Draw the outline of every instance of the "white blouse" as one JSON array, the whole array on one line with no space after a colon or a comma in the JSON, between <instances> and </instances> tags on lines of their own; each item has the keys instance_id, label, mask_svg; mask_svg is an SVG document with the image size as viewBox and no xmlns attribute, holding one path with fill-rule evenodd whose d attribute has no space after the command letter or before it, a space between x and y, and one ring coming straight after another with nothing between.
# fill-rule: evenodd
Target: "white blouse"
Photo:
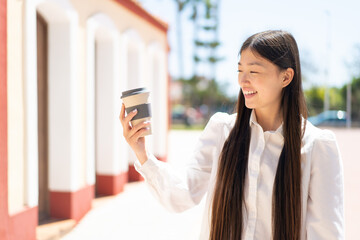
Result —
<instances>
[{"instance_id":1,"label":"white blouse","mask_svg":"<svg viewBox=\"0 0 360 240\"><path fill-rule=\"evenodd\" d=\"M219 158L223 145L235 123L236 114L216 113L212 117L202 133L191 161L184 171L175 170L170 164L159 161L152 155L142 166L137 160L134 167L145 179L156 198L168 209L178 212L183 211L199 203L203 197L207 193L206 203L204 212L200 240L208 240L211 220L211 205L215 184ZM301 240L321 240L344 239L344 222L343 167L335 136L331 131L318 129L307 121L306 129L301 150L302 172L302 217ZM247 210L244 220L243 239L250 240L262 240L271 239L272 228L271 221L273 184L280 155L284 141L281 125L276 131L263 131L262 127L257 123L255 114L253 110L250 118L251 134L248 168L245 185L245 202Z\"/></svg>"}]
</instances>

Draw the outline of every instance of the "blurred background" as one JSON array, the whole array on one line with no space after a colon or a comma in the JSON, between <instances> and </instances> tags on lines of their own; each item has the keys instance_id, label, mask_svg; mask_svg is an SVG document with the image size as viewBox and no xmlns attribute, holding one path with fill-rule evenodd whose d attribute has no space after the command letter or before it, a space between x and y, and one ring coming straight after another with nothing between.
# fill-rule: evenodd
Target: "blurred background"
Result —
<instances>
[{"instance_id":1,"label":"blurred background","mask_svg":"<svg viewBox=\"0 0 360 240\"><path fill-rule=\"evenodd\" d=\"M198 238L204 203L180 214L169 213L152 197L140 175L134 169L135 156L122 137L122 128L118 118L121 106L120 93L131 88L145 87L149 89L152 108L152 136L147 137L148 148L159 160L167 162L177 169L187 165L202 130L211 116L218 111L233 113L239 89L237 81L237 66L241 44L248 37L257 32L272 29L286 30L293 34L298 43L302 67L302 78L311 122L318 127L331 129L336 134L344 166L346 239L355 240L359 237L360 211L359 146L360 140L360 30L357 26L360 21L360 2L355 0L284 1L188 0L0 0L0 240L26 240L151 239L178 240Z\"/></svg>"},{"instance_id":2,"label":"blurred background","mask_svg":"<svg viewBox=\"0 0 360 240\"><path fill-rule=\"evenodd\" d=\"M279 29L291 32L297 41L299 48L302 67L303 84L305 91L309 112L310 120L317 125L322 124L347 125L359 126L359 109L360 43L360 31L352 26L360 20L357 12L360 4L356 1L346 1L341 3L337 1L304 1L300 2L278 1L273 2L263 1L248 2L234 1L202 1L192 0L186 1L142 0L141 2L146 9L170 23L169 32L169 39L171 50L169 56L169 70L172 77L171 87L172 114L175 129L181 121L187 125L205 122L215 111L225 111L232 112L239 89L236 72L238 59L238 53L242 43L247 37L257 32L272 29Z\"/></svg>"}]
</instances>

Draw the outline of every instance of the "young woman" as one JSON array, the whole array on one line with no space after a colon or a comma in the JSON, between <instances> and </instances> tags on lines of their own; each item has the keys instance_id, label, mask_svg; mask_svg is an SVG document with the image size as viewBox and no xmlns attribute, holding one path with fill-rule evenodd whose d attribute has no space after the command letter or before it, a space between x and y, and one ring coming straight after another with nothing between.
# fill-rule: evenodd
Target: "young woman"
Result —
<instances>
[{"instance_id":1,"label":"young woman","mask_svg":"<svg viewBox=\"0 0 360 240\"><path fill-rule=\"evenodd\" d=\"M183 211L199 203L206 192L207 198L200 239L223 240L255 239L260 240L272 239L277 240L321 240L344 239L343 180L343 168L335 136L331 131L317 129L307 121L307 111L301 84L301 72L298 48L295 40L290 33L283 31L267 31L253 35L246 40L240 50L240 60L238 64L238 81L241 88L239 93L236 114L216 113L209 121L201 136L191 163L187 168L185 174L180 174L172 169L169 164L157 161L155 157L146 151L145 139L142 135L149 123L143 123L132 127L129 122L137 113L133 112L125 116L123 105L120 115L124 136L138 158L135 167L143 176L155 195L163 205L175 211Z\"/></svg>"}]
</instances>

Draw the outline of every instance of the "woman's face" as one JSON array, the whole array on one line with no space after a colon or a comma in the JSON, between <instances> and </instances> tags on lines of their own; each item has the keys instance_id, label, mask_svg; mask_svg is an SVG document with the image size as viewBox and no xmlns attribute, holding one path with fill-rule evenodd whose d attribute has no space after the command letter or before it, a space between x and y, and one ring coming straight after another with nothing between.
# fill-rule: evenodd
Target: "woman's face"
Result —
<instances>
[{"instance_id":1,"label":"woman's face","mask_svg":"<svg viewBox=\"0 0 360 240\"><path fill-rule=\"evenodd\" d=\"M281 93L284 86L284 81L286 77L285 73L278 68L275 64L257 54L255 55L250 49L245 49L241 54L240 60L238 64L238 81L245 98L245 104L247 108L259 110L265 109L269 110L274 109L279 109L281 98Z\"/></svg>"}]
</instances>

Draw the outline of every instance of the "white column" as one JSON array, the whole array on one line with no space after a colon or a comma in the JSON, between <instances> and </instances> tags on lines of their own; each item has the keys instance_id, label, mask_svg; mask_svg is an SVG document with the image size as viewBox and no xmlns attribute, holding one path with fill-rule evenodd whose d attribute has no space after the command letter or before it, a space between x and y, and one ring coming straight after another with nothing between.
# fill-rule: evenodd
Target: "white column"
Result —
<instances>
[{"instance_id":1,"label":"white column","mask_svg":"<svg viewBox=\"0 0 360 240\"><path fill-rule=\"evenodd\" d=\"M121 162L119 154L123 150L120 144L120 133L118 115L119 117L120 105L119 72L119 45L118 46L119 39L118 34L101 29L99 29L96 35L96 87L96 168L98 174L111 175L116 175L122 172Z\"/></svg>"},{"instance_id":2,"label":"white column","mask_svg":"<svg viewBox=\"0 0 360 240\"><path fill-rule=\"evenodd\" d=\"M126 83L127 88L122 90L123 91L129 89L143 87L145 82L142 78L143 75L142 70L142 64L144 60L143 56L145 52L144 49L144 44L141 39L138 33L134 29L130 29L125 33L123 37L125 46L124 48L126 52L126 56L124 60L125 60L127 68L126 69L126 75L125 73L126 78L127 84ZM136 160L136 156L129 146L128 148L129 156L129 164L132 165Z\"/></svg>"},{"instance_id":3,"label":"white column","mask_svg":"<svg viewBox=\"0 0 360 240\"><path fill-rule=\"evenodd\" d=\"M24 36L23 40L24 54L24 84L25 106L25 152L25 204L30 207L38 206L38 129L38 116L37 93L37 66L36 23L36 9L34 1L26 0L24 4L23 30Z\"/></svg>"},{"instance_id":4,"label":"white column","mask_svg":"<svg viewBox=\"0 0 360 240\"><path fill-rule=\"evenodd\" d=\"M144 65L147 64L145 60L145 56L144 56L146 52L145 45L137 31L131 29L126 31L123 35L123 39L124 47L126 53L127 71L126 77L128 84L128 88L134 88L143 87L146 82L144 79L146 76L142 70Z\"/></svg>"},{"instance_id":5,"label":"white column","mask_svg":"<svg viewBox=\"0 0 360 240\"><path fill-rule=\"evenodd\" d=\"M79 112L79 97L78 99L79 87L76 70L77 64L77 57L76 52L77 37L76 33L77 25L77 14L68 14L69 21L59 22L50 22L49 27L49 50L48 54L49 64L49 87L48 91L49 95L49 187L50 191L77 191L80 187L80 182L78 177L81 163L79 158L80 144L79 127L80 129Z\"/></svg>"},{"instance_id":6,"label":"white column","mask_svg":"<svg viewBox=\"0 0 360 240\"><path fill-rule=\"evenodd\" d=\"M148 79L149 77L147 73L147 68L146 66L148 65L146 57L146 52L145 45L140 39L137 43L136 50L137 48L138 62L136 67L137 67L136 71L138 71L138 78L137 82L139 87L147 87Z\"/></svg>"},{"instance_id":7,"label":"white column","mask_svg":"<svg viewBox=\"0 0 360 240\"><path fill-rule=\"evenodd\" d=\"M26 115L24 111L26 104L26 90L24 84L24 69L23 60L24 56L23 43L24 34L22 18L24 7L20 2L8 1L7 6L7 48L7 96L7 132L8 136L7 143L8 164L7 171L7 189L8 213L11 215L17 212L22 211L28 197L26 193L26 159L25 161L27 147L26 144L26 134L27 128Z\"/></svg>"},{"instance_id":8,"label":"white column","mask_svg":"<svg viewBox=\"0 0 360 240\"><path fill-rule=\"evenodd\" d=\"M153 137L153 143L152 150L155 156L164 157L167 155L167 144L168 122L168 83L167 79L166 58L165 52L161 48L159 44L155 43L149 47L148 53L150 57L150 61L149 62L151 67L150 72L151 79L152 85L152 115Z\"/></svg>"},{"instance_id":9,"label":"white column","mask_svg":"<svg viewBox=\"0 0 360 240\"><path fill-rule=\"evenodd\" d=\"M119 53L121 45L120 44L120 37L118 33L114 33L113 50L113 64L114 76L112 79L112 100L113 105L111 117L111 125L113 129L112 137L113 147L113 161L118 163L119 167L120 173L128 172L128 145L125 140L123 136L123 130L119 118L121 107L122 102L120 98L121 94L121 86L124 85L124 81L122 81L120 71L120 63L121 65L120 59L121 57Z\"/></svg>"},{"instance_id":10,"label":"white column","mask_svg":"<svg viewBox=\"0 0 360 240\"><path fill-rule=\"evenodd\" d=\"M95 31L97 27L96 22L92 19L88 19L86 27L86 182L89 186L95 184L95 75L94 77L95 69Z\"/></svg>"},{"instance_id":11,"label":"white column","mask_svg":"<svg viewBox=\"0 0 360 240\"><path fill-rule=\"evenodd\" d=\"M120 98L121 94L122 91L126 91L129 87L128 82L128 63L127 59L128 49L128 44L129 40L126 34L124 35L120 35L119 47L119 51L118 54L120 58L119 59L119 67L120 73L119 71L118 86L118 93L119 93L118 97ZM119 152L119 156L121 163L121 169L125 172L127 172L129 168L130 158L130 148L126 142L123 136L122 130L123 130L121 125L119 121L117 127L118 125L119 132L118 137L120 142L118 146L121 151Z\"/></svg>"},{"instance_id":12,"label":"white column","mask_svg":"<svg viewBox=\"0 0 360 240\"><path fill-rule=\"evenodd\" d=\"M156 135L153 125L154 121L153 115L154 117L154 107L156 107L156 105L154 101L154 94L156 91L154 92L153 75L153 55L150 47L146 47L148 48L144 50L141 51L147 54L143 54L142 60L142 64L140 65L143 79L143 87L145 87L150 91L149 100L149 101L151 105L151 112L152 116L151 120L152 130L152 134L147 136L146 137L146 142L148 150L152 152L153 154L154 135Z\"/></svg>"},{"instance_id":13,"label":"white column","mask_svg":"<svg viewBox=\"0 0 360 240\"><path fill-rule=\"evenodd\" d=\"M169 88L168 84L167 56L165 50L159 50L159 89L160 87L159 94L159 107L160 113L159 111L160 124L159 129L159 138L157 142L156 151L159 156L167 156L167 151L168 129L169 124L168 120L169 118L168 97Z\"/></svg>"}]
</instances>

